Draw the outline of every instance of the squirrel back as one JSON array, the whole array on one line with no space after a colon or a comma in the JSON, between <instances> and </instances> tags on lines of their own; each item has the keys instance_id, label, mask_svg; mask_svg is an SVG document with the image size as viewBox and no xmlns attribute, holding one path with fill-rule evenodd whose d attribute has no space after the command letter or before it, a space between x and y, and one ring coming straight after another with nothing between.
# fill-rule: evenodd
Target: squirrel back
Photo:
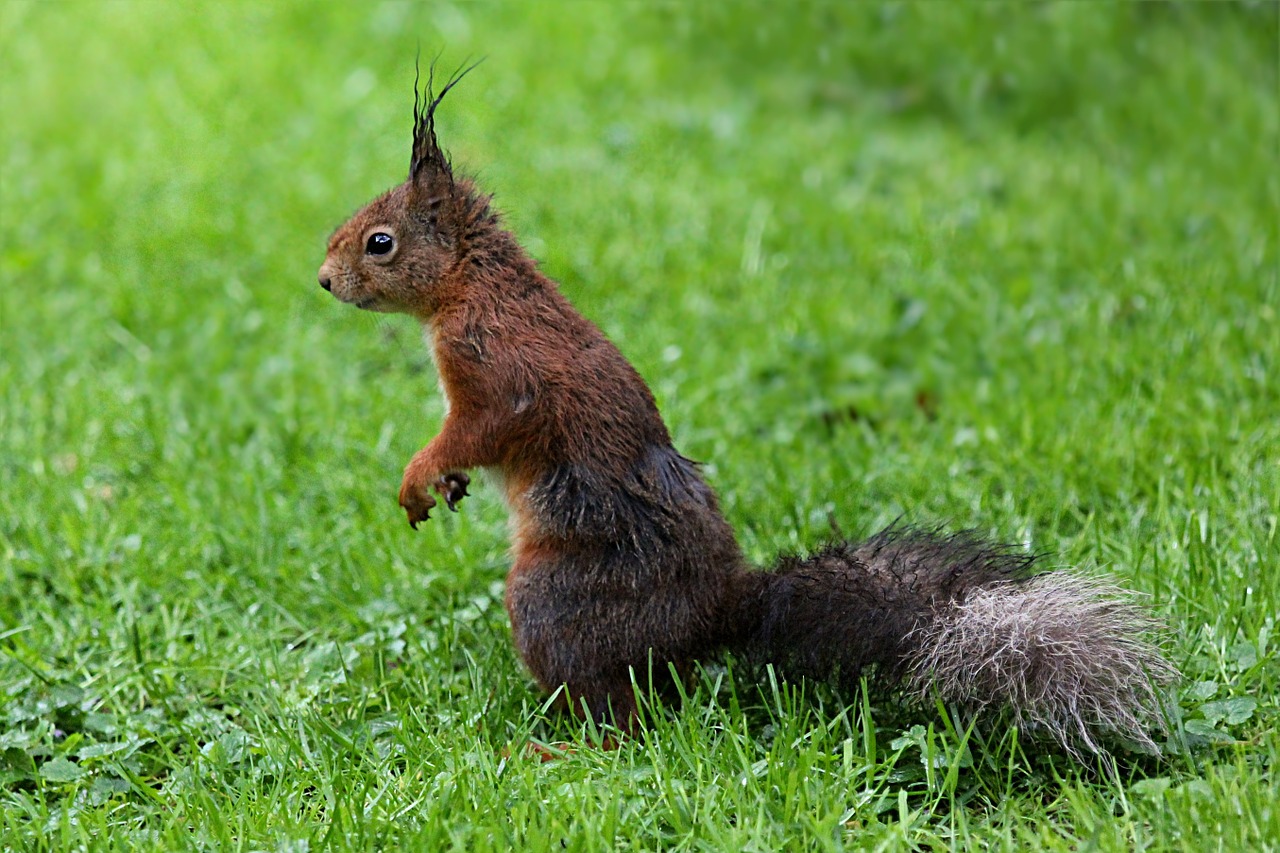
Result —
<instances>
[{"instance_id":1,"label":"squirrel back","mask_svg":"<svg viewBox=\"0 0 1280 853\"><path fill-rule=\"evenodd\" d=\"M1035 573L1028 556L972 537L894 527L860 544L838 543L805 559L787 558L767 572L748 567L710 489L695 464L676 452L646 382L599 329L575 310L502 225L489 197L454 171L436 138L433 116L458 74L436 94L429 78L424 102L415 104L414 139L408 179L364 207L333 234L318 278L337 299L362 309L412 314L426 327L448 407L440 433L407 464L399 496L412 526L427 519L439 496L452 511L467 494L469 468L496 472L513 518L513 565L507 580L506 603L518 652L544 690L563 689L571 707L630 729L637 718L633 682L649 672L691 676L694 664L728 651L791 674L854 684L864 672L922 702L936 696L973 711L1001 709L1068 746L1098 749L1100 734L1155 748L1146 727L1162 725L1161 688L1177 674L1145 636L1152 623L1118 590L1068 573Z\"/></svg>"}]
</instances>

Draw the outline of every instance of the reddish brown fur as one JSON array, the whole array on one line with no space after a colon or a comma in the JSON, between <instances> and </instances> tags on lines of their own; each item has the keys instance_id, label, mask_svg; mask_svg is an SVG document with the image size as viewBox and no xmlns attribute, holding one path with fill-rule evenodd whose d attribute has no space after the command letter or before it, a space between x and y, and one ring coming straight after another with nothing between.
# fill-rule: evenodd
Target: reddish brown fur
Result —
<instances>
[{"instance_id":1,"label":"reddish brown fur","mask_svg":"<svg viewBox=\"0 0 1280 853\"><path fill-rule=\"evenodd\" d=\"M684 680L695 662L727 648L790 672L855 684L864 667L874 664L886 678L900 678L972 590L1012 589L1031 574L1027 556L966 537L905 530L888 530L862 545L838 544L806 560L785 560L769 573L748 570L714 496L693 464L676 453L647 385L596 326L578 314L502 226L487 197L467 179L457 178L436 141L429 83L427 103L416 111L410 178L363 208L331 237L319 281L339 299L364 309L412 314L426 327L449 408L440 432L405 468L399 499L413 525L427 519L439 494L452 506L465 495L465 470L481 466L499 474L514 521L513 566L508 577L506 602L518 651L547 691L566 686L571 705L631 729L636 711L631 678L669 691L668 667ZM1097 625L1144 669L1161 662L1154 650L1130 653L1124 625ZM1080 670L1059 665L1048 647L1039 679ZM1017 689L1010 695L963 697L977 705L1023 702ZM1062 707L1018 713L1033 719L1064 719ZM371 242L375 234L389 235L395 246L384 253ZM1072 707L1082 699L1066 688L1064 701ZM946 647L941 652L963 659L966 650ZM914 673L927 692L929 672Z\"/></svg>"},{"instance_id":2,"label":"reddish brown fur","mask_svg":"<svg viewBox=\"0 0 1280 853\"><path fill-rule=\"evenodd\" d=\"M549 691L566 684L572 702L603 718L611 705L617 719L629 726L634 712L631 669L643 681L651 661L661 676L669 664L687 674L693 660L715 652L728 577L742 565L731 531L694 467L676 453L646 383L598 328L578 314L501 226L486 197L466 179L455 179L443 156L428 156L410 180L370 203L334 233L319 277L336 298L365 309L409 313L429 329L435 361L450 406L440 432L406 467L399 498L413 525L425 519L453 473L481 466L499 473L514 520L514 561L505 596L518 649L536 678ZM365 253L369 236L380 231L393 235L396 244L390 258Z\"/></svg>"}]
</instances>

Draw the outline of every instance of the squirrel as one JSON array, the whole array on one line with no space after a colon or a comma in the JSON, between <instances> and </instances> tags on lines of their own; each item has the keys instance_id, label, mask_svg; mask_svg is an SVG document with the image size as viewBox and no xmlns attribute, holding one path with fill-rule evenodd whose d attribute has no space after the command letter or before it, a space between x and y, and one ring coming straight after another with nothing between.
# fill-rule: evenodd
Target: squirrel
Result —
<instances>
[{"instance_id":1,"label":"squirrel","mask_svg":"<svg viewBox=\"0 0 1280 853\"><path fill-rule=\"evenodd\" d=\"M1165 729L1163 695L1178 673L1148 636L1157 624L1122 589L1069 571L1041 571L1030 554L965 534L895 525L860 543L836 542L805 558L786 557L770 570L750 567L697 464L678 453L645 380L596 326L577 312L503 224L490 196L454 169L437 140L434 117L441 102L467 71L456 73L434 93L434 65L422 94L415 74L412 151L408 179L364 206L330 236L318 283L340 301L364 310L408 314L420 321L427 334L447 408L439 433L405 467L398 500L415 530L441 498L453 512L468 494L468 469L487 469L501 483L512 520L512 566L506 580L505 603L518 653L543 690L562 691L558 703L631 733L637 726L634 680L647 670L689 680L696 664L728 653L788 677L827 680L854 690L866 674L917 702L942 701L972 714L1002 713L1025 730L1046 735L1070 750L1104 751L1104 739L1159 752L1150 730ZM678 692L658 684L661 699Z\"/></svg>"}]
</instances>

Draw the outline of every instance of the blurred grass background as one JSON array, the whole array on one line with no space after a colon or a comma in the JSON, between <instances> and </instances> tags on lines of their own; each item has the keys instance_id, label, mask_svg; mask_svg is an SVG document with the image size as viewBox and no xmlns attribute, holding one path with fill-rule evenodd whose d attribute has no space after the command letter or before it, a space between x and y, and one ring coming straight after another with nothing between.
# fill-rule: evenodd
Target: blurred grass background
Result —
<instances>
[{"instance_id":1,"label":"blurred grass background","mask_svg":"<svg viewBox=\"0 0 1280 853\"><path fill-rule=\"evenodd\" d=\"M388 845L570 847L1083 846L1199 849L1207 826L1232 850L1280 843L1275 801L1280 416L1277 398L1280 28L1277 4L722 4L168 4L9 2L0 7L0 478L0 805L7 846L384 847ZM481 487L462 512L411 533L394 502L402 464L431 436L443 411L416 327L343 309L314 284L328 232L407 170L413 61L417 48L448 66L488 57L444 104L440 132L457 165L490 189L525 245L648 377L682 451L701 460L753 559L812 546L829 534L829 517L856 536L898 517L975 528L1114 576L1143 593L1172 630L1171 652L1189 676L1181 701L1191 748L1108 784L1061 759L992 742L973 757L953 738L940 766L879 696L860 711L819 690L759 697L715 674L643 743L541 766L501 757L521 737L579 740L574 723L546 718L509 645L501 597L506 516L494 489Z\"/></svg>"}]
</instances>

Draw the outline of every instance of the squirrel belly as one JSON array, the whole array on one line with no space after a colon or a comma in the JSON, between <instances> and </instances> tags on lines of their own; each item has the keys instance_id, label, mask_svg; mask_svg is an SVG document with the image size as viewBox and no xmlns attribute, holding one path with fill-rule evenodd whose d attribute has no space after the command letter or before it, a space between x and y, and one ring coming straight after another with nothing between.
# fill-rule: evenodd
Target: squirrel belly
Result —
<instances>
[{"instance_id":1,"label":"squirrel belly","mask_svg":"<svg viewBox=\"0 0 1280 853\"><path fill-rule=\"evenodd\" d=\"M436 140L433 114L456 77L416 107L409 179L366 205L331 236L319 283L341 301L363 309L411 314L426 327L448 409L438 435L406 465L399 498L412 526L426 520L440 496L451 510L467 495L467 470L483 466L499 473L512 517L514 562L507 581L506 603L518 652L544 690L565 689L571 707L630 730L637 719L632 679L670 692L669 668L685 680L696 663L728 652L758 664L773 664L784 675L856 685L863 674L924 704L937 698L977 713L998 711L1068 747L1098 750L1111 735L1152 750L1149 726L1162 727L1162 691L1178 674L1148 638L1154 623L1120 589L1067 572L1037 572L1030 555L972 536L892 526L862 543L836 543L806 558L786 558L767 571L747 566L715 496L694 464L676 451L648 386L617 348L543 276L472 181L456 176Z\"/></svg>"}]
</instances>

